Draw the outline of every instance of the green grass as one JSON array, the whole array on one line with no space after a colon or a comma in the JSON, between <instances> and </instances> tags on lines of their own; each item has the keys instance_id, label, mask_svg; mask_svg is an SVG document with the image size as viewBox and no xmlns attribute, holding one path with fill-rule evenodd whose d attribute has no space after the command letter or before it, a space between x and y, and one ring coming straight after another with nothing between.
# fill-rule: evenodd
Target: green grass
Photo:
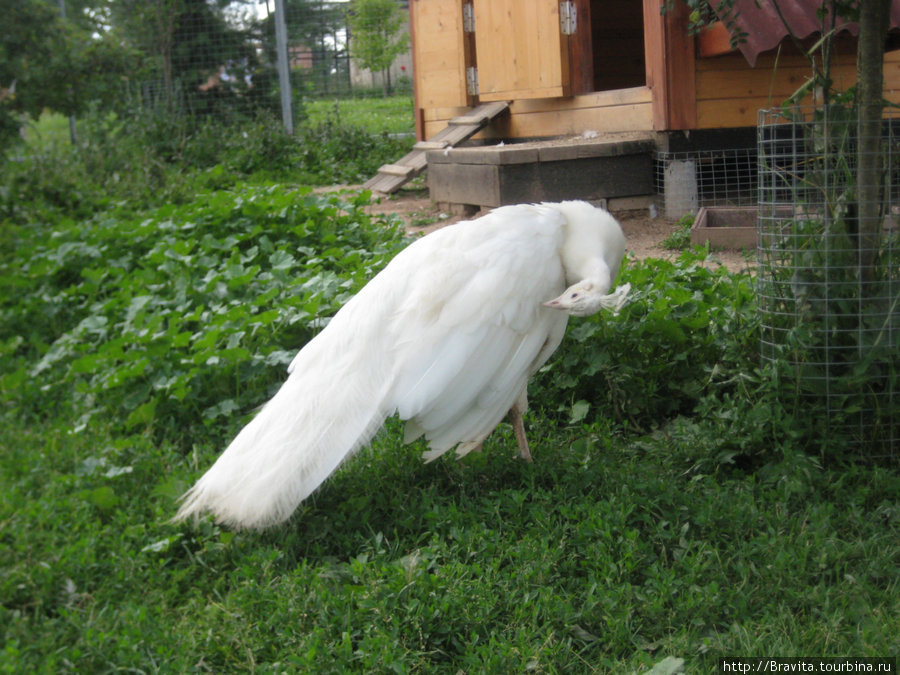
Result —
<instances>
[{"instance_id":1,"label":"green grass","mask_svg":"<svg viewBox=\"0 0 900 675\"><path fill-rule=\"evenodd\" d=\"M69 118L63 115L46 109L36 121L29 120L26 126L26 140L29 148L36 149L55 144L70 143L70 135Z\"/></svg>"},{"instance_id":2,"label":"green grass","mask_svg":"<svg viewBox=\"0 0 900 675\"><path fill-rule=\"evenodd\" d=\"M306 102L305 109L311 125L320 124L335 116L341 123L360 127L373 134L387 133L392 134L415 133L412 96L399 95L390 97L359 99L317 100Z\"/></svg>"},{"instance_id":3,"label":"green grass","mask_svg":"<svg viewBox=\"0 0 900 675\"><path fill-rule=\"evenodd\" d=\"M358 99L322 99L312 100L305 103L305 111L308 116L307 123L313 126L322 124L329 120L336 121L344 125L359 127L371 134L405 134L414 133L413 100L408 94L395 96ZM30 147L37 148L56 143L69 143L69 119L62 114L45 111L38 120L28 123L27 141Z\"/></svg>"},{"instance_id":4,"label":"green grass","mask_svg":"<svg viewBox=\"0 0 900 675\"><path fill-rule=\"evenodd\" d=\"M0 568L0 625L5 625L0 665L4 672L209 671L394 672L637 672L669 655L686 658L688 672L710 672L718 657L737 655L896 655L900 646L900 504L900 477L880 468L825 471L801 460L763 478L734 471L691 473L689 439L621 438L607 428L546 431L538 420L531 420L536 462L528 466L512 458L513 439L507 428L490 440L483 455L423 465L414 449L399 447L396 424L323 487L289 524L266 533L230 533L208 524L176 527L165 523L175 509L173 498L217 450L201 446L188 455L140 436L121 437L95 427L72 433L70 423L63 419L25 429L6 424L0 440L3 451Z\"/></svg>"}]
</instances>

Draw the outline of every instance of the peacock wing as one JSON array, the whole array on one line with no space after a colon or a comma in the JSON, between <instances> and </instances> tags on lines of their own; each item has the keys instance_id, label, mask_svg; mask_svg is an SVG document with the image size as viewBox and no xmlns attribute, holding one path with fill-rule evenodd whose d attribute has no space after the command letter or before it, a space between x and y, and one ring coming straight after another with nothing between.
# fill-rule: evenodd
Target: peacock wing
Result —
<instances>
[{"instance_id":1,"label":"peacock wing","mask_svg":"<svg viewBox=\"0 0 900 675\"><path fill-rule=\"evenodd\" d=\"M407 441L424 434L432 447L431 458L462 442L480 442L500 422L524 388L539 356L548 355L560 340L567 320L564 314L543 308L540 303L564 287L564 276L558 254L559 213L539 207L516 207L498 210L477 222L478 228L458 226L425 238L432 245L418 249L415 268L405 270L407 291L390 322L396 375L389 400L402 419L408 420Z\"/></svg>"}]
</instances>

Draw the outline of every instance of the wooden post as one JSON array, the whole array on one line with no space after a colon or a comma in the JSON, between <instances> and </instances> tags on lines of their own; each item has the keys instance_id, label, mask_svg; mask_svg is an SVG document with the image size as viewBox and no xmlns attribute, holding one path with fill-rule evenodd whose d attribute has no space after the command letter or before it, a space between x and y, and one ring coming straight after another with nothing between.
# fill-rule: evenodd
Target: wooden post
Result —
<instances>
[{"instance_id":1,"label":"wooden post","mask_svg":"<svg viewBox=\"0 0 900 675\"><path fill-rule=\"evenodd\" d=\"M687 33L688 6L682 2L677 2L662 15L664 0L644 0L645 57L647 74L647 86L651 89L654 121L654 129L658 131L693 129L697 127L697 107L696 103L694 38Z\"/></svg>"}]
</instances>

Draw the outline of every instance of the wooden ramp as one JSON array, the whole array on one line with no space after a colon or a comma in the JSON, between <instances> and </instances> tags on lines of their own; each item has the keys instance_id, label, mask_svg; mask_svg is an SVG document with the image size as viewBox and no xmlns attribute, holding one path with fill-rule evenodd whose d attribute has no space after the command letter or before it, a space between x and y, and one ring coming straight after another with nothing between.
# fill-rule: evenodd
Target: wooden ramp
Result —
<instances>
[{"instance_id":1,"label":"wooden ramp","mask_svg":"<svg viewBox=\"0 0 900 675\"><path fill-rule=\"evenodd\" d=\"M363 187L370 190L386 194L394 193L404 184L422 172L427 167L426 152L430 150L441 150L452 147L473 135L486 126L495 118L508 109L508 103L500 101L488 103L478 106L464 115L451 119L447 127L428 140L417 142L411 152L393 164L387 164L380 167L377 174L366 182Z\"/></svg>"}]
</instances>

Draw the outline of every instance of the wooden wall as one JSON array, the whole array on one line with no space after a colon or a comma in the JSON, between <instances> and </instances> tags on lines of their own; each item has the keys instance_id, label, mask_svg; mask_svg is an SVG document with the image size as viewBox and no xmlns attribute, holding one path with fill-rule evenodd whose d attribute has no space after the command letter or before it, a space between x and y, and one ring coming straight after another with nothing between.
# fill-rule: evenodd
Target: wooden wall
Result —
<instances>
[{"instance_id":1,"label":"wooden wall","mask_svg":"<svg viewBox=\"0 0 900 675\"><path fill-rule=\"evenodd\" d=\"M499 118L492 127L475 138L530 138L565 135L576 135L591 131L646 131L652 129L651 92L645 87L634 88L595 93L571 97L543 99L530 99L513 101L510 107L510 114ZM468 108L461 107L425 109L422 115L425 138L432 136L445 127L451 118L465 113Z\"/></svg>"},{"instance_id":2,"label":"wooden wall","mask_svg":"<svg viewBox=\"0 0 900 675\"><path fill-rule=\"evenodd\" d=\"M709 129L756 125L758 110L778 106L806 82L812 71L806 59L791 46L784 45L779 55L773 52L760 54L753 69L738 51L721 56L696 59L695 81L696 85L697 129ZM856 57L853 42L841 45L832 65L832 75L837 89L844 90L855 84ZM886 53L884 74L886 98L900 103L900 51ZM810 105L814 102L808 97L803 103Z\"/></svg>"},{"instance_id":3,"label":"wooden wall","mask_svg":"<svg viewBox=\"0 0 900 675\"><path fill-rule=\"evenodd\" d=\"M613 53L601 59L596 55L606 48L594 46L595 87L603 90L578 96L513 100L510 112L481 136L501 138L528 138L579 134L589 131L660 131L680 129L717 129L757 125L757 110L779 104L802 85L811 71L805 59L788 44L778 56L773 52L760 55L753 69L739 52L713 57L696 57L694 42L676 22L676 15L660 16L656 0L645 0L643 12L646 71L646 85L604 90L613 77L603 62L615 58ZM472 42L462 31L462 0L410 0L414 55L414 75L417 111L417 132L421 140L439 132L451 118L462 114L477 101L466 94L465 66L474 58ZM835 57L834 78L839 89L855 83L855 53L849 40ZM887 98L900 104L900 50L885 55L885 93ZM603 12L608 0L591 1L595 40L602 41L603 30L594 12ZM621 19L633 27L635 16ZM637 77L631 72L623 85Z\"/></svg>"}]
</instances>

